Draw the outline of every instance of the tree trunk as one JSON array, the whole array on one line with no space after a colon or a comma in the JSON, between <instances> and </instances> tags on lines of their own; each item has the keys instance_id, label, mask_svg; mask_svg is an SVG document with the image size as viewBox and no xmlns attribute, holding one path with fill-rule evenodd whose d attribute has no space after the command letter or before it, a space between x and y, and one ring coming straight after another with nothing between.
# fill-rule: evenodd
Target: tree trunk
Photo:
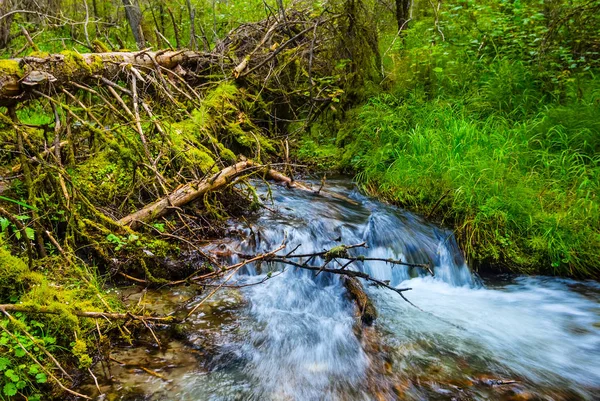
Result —
<instances>
[{"instance_id":1,"label":"tree trunk","mask_svg":"<svg viewBox=\"0 0 600 401\"><path fill-rule=\"evenodd\" d=\"M58 88L62 86L68 86L70 82L83 82L91 80L98 76L113 78L122 74L127 70L122 67L127 64L155 69L153 58L160 67L172 69L178 65L201 68L215 65L215 60L209 55L191 51L161 51L141 53L125 52L91 53L81 54L74 52L65 52L44 57L29 57L5 60L0 68L0 106L9 106L36 97L36 92L51 94ZM35 82L28 77L47 77Z\"/></svg>"},{"instance_id":2,"label":"tree trunk","mask_svg":"<svg viewBox=\"0 0 600 401\"><path fill-rule=\"evenodd\" d=\"M195 7L194 9L191 3L191 0L188 0L186 1L189 14L190 22L190 33L189 48L193 50L197 50L196 38L195 25Z\"/></svg>"},{"instance_id":3,"label":"tree trunk","mask_svg":"<svg viewBox=\"0 0 600 401\"><path fill-rule=\"evenodd\" d=\"M254 163L249 160L240 162L235 165L225 168L214 175L204 180L191 182L180 187L170 194L121 219L117 222L124 226L129 226L134 229L138 228L142 222L146 222L151 221L168 213L169 209L183 206L193 201L208 192L219 188L227 184L234 178L245 172L249 168L253 167Z\"/></svg>"},{"instance_id":4,"label":"tree trunk","mask_svg":"<svg viewBox=\"0 0 600 401\"><path fill-rule=\"evenodd\" d=\"M123 0L125 10L127 19L131 28L134 38L137 44L139 50L144 49L146 45L142 28L142 14L140 9L137 0Z\"/></svg>"},{"instance_id":5,"label":"tree trunk","mask_svg":"<svg viewBox=\"0 0 600 401\"><path fill-rule=\"evenodd\" d=\"M0 49L4 48L9 45L10 39L10 29L14 15L14 13L0 20ZM0 15L4 16L12 9L10 0L0 0Z\"/></svg>"},{"instance_id":6,"label":"tree trunk","mask_svg":"<svg viewBox=\"0 0 600 401\"><path fill-rule=\"evenodd\" d=\"M396 19L399 32L407 28L407 23L410 17L410 12L411 0L395 0L396 8Z\"/></svg>"}]
</instances>

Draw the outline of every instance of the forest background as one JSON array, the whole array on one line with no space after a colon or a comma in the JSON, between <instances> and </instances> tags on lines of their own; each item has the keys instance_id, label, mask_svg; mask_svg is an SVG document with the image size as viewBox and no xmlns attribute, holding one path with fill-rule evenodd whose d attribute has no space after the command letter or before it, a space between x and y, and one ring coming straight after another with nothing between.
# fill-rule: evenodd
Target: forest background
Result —
<instances>
[{"instance_id":1,"label":"forest background","mask_svg":"<svg viewBox=\"0 0 600 401\"><path fill-rule=\"evenodd\" d=\"M189 246L174 235L181 226L192 225L197 240L220 235L217 222L261 206L250 185L242 191L233 187L205 196L183 216L150 221L139 227L118 225L118 221L191 181L197 181L248 158L262 164L282 165L285 173L352 174L362 190L452 228L475 269L598 279L600 270L600 165L600 2L587 0L483 1L332 0L314 1L125 0L121 1L7 0L0 1L1 82L11 77L34 88L21 100L2 99L0 207L0 297L4 305L24 305L13 314L3 308L0 367L2 398L25 395L32 401L51 389L60 397L65 379L51 376L58 366L49 355L55 354L75 371L85 372L98 356L88 349L100 347L105 335L122 323L81 319L76 311L124 312L123 306L105 290L120 272L158 285L178 277L156 258L166 258ZM96 87L108 61L86 67L81 54L185 49L203 56L203 67L172 67L182 83L172 84L173 73L138 71L134 64L120 63L125 75L113 79L120 88ZM33 76L22 61L42 64L53 54L62 54L61 74ZM133 81L141 87L139 98L134 96ZM32 308L53 313L31 315Z\"/></svg>"}]
</instances>

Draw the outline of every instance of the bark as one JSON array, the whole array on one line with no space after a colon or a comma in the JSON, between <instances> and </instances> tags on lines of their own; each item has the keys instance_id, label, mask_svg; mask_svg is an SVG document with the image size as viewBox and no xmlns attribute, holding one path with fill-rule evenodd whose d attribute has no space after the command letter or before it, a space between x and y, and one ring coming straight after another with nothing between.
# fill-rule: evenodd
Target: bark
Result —
<instances>
[{"instance_id":1,"label":"bark","mask_svg":"<svg viewBox=\"0 0 600 401\"><path fill-rule=\"evenodd\" d=\"M377 317L378 315L377 311L371 300L364 290L363 286L358 279L351 277L344 277L344 283L349 295L354 301L356 303L361 321L367 326L371 326Z\"/></svg>"},{"instance_id":2,"label":"bark","mask_svg":"<svg viewBox=\"0 0 600 401\"><path fill-rule=\"evenodd\" d=\"M68 86L70 82L80 83L102 76L112 79L127 72L127 64L155 69L154 59L159 66L169 69L173 69L178 65L186 67L201 67L214 65L214 58L209 54L191 51L160 51L158 52L116 52L79 54L75 52L65 52L44 57L27 57L19 59L4 60L0 68L0 106L9 106L35 97L35 90L52 96L59 87ZM29 76L33 76L37 73L43 73L52 78L35 83L25 84Z\"/></svg>"},{"instance_id":3,"label":"bark","mask_svg":"<svg viewBox=\"0 0 600 401\"><path fill-rule=\"evenodd\" d=\"M211 177L198 181L193 181L180 187L170 194L119 220L118 223L124 226L129 226L133 229L137 229L145 222L151 221L168 213L170 209L181 207L197 199L204 194L210 191L216 190L226 185L233 179L248 171L251 168L264 168L249 160L245 160L222 170ZM340 194L327 192L322 190L315 191L303 184L292 180L276 170L270 169L266 169L266 176L277 182L282 183L289 187L309 192L317 196L327 196L356 204L353 200Z\"/></svg>"},{"instance_id":4,"label":"bark","mask_svg":"<svg viewBox=\"0 0 600 401\"><path fill-rule=\"evenodd\" d=\"M139 50L144 49L146 45L142 28L142 14L137 0L123 0L123 4L125 9L126 16L132 31L135 40L137 44Z\"/></svg>"},{"instance_id":5,"label":"bark","mask_svg":"<svg viewBox=\"0 0 600 401\"><path fill-rule=\"evenodd\" d=\"M196 36L195 27L195 12L196 12L195 8L191 5L191 0L187 0L186 2L188 10L190 21L190 34L189 47L193 50L197 50Z\"/></svg>"},{"instance_id":6,"label":"bark","mask_svg":"<svg viewBox=\"0 0 600 401\"><path fill-rule=\"evenodd\" d=\"M14 15L8 15L0 21L0 49L4 49L10 42L10 29ZM12 6L11 1L5 0L0 0L0 15L4 16L11 10Z\"/></svg>"},{"instance_id":7,"label":"bark","mask_svg":"<svg viewBox=\"0 0 600 401\"><path fill-rule=\"evenodd\" d=\"M233 166L228 167L220 171L211 177L200 181L194 181L180 187L170 194L121 219L117 222L124 226L129 226L134 229L138 228L143 222L151 221L168 213L170 209L183 206L197 199L204 194L210 191L218 189L226 185L234 178L247 171L247 169L255 165L252 161L249 160L240 162Z\"/></svg>"},{"instance_id":8,"label":"bark","mask_svg":"<svg viewBox=\"0 0 600 401\"><path fill-rule=\"evenodd\" d=\"M410 12L411 0L395 0L396 8L396 19L399 32L407 28L407 22L410 16Z\"/></svg>"},{"instance_id":9,"label":"bark","mask_svg":"<svg viewBox=\"0 0 600 401\"><path fill-rule=\"evenodd\" d=\"M318 190L314 190L309 187L301 182L295 181L281 173L273 169L268 169L266 172L267 177L279 183L283 184L289 188L293 188L312 193L312 194L316 195L320 195L337 199L348 202L352 204L358 204L356 201L346 196L336 193L327 191L322 188L324 184Z\"/></svg>"}]
</instances>

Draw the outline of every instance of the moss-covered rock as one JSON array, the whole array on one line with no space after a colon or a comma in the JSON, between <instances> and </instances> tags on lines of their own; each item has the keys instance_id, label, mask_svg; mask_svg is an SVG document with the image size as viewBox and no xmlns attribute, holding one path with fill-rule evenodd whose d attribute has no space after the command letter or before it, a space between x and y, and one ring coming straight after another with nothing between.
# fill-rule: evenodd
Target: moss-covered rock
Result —
<instances>
[{"instance_id":1,"label":"moss-covered rock","mask_svg":"<svg viewBox=\"0 0 600 401\"><path fill-rule=\"evenodd\" d=\"M0 240L0 302L5 303L15 302L18 297L34 285L40 283L42 279L41 275L31 272L25 262L19 258L12 255L4 246Z\"/></svg>"}]
</instances>

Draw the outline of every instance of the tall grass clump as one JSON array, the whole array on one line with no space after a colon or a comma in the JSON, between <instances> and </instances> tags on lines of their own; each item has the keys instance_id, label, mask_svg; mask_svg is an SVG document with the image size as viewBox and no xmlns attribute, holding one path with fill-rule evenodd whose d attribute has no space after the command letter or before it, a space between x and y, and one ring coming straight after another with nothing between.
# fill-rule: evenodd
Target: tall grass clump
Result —
<instances>
[{"instance_id":1,"label":"tall grass clump","mask_svg":"<svg viewBox=\"0 0 600 401\"><path fill-rule=\"evenodd\" d=\"M357 181L366 191L435 219L453 228L468 257L480 265L500 267L523 273L539 273L596 278L600 276L600 219L598 195L600 191L600 82L597 77L600 64L600 16L584 12L592 4L580 1L547 3L462 0L445 2L437 16L426 4L414 5L412 22L402 33L381 27L382 68L381 93L364 104L346 111L343 121L326 135L322 131L310 133L304 140L300 153L313 154L308 146L336 144L338 165L355 172Z\"/></svg>"},{"instance_id":2,"label":"tall grass clump","mask_svg":"<svg viewBox=\"0 0 600 401\"><path fill-rule=\"evenodd\" d=\"M589 153L592 145L580 146L581 142L571 143L567 138L589 135L587 127L552 125L552 116L566 111L550 109L523 123L516 123L497 115L477 119L465 103L411 99L400 100L392 95L381 95L357 111L353 125L338 136L345 161L356 169L358 182L367 190L394 202L440 220L453 227L466 252L472 259L500 265L522 272L542 271L549 273L576 276L591 276L599 274L597 261L600 254L600 217L598 200L600 171L600 155ZM547 136L564 139L547 140Z\"/></svg>"}]
</instances>

